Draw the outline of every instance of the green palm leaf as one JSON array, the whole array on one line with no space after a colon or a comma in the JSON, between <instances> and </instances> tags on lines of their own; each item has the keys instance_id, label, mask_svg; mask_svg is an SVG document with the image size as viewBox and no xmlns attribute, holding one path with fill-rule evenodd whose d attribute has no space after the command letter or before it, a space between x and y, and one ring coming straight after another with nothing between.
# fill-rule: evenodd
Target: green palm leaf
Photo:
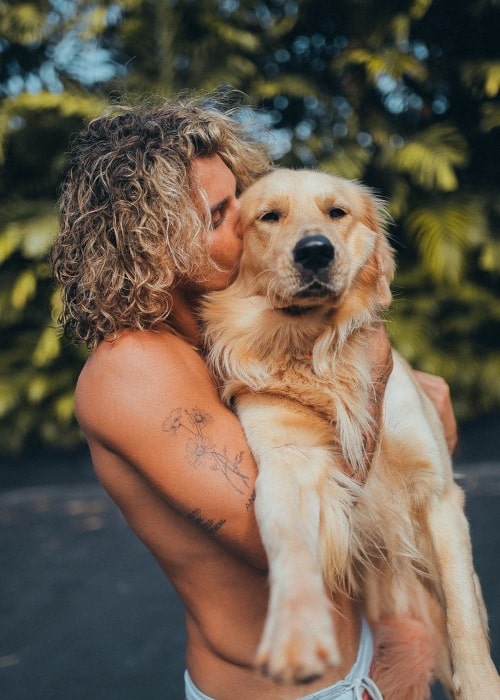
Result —
<instances>
[{"instance_id":1,"label":"green palm leaf","mask_svg":"<svg viewBox=\"0 0 500 700\"><path fill-rule=\"evenodd\" d=\"M404 224L409 236L415 240L424 268L431 278L436 281L453 284L458 284L464 276L469 252L487 240L489 231L486 219L478 200L465 201L457 197L438 203L414 209L406 218Z\"/></svg>"},{"instance_id":2,"label":"green palm leaf","mask_svg":"<svg viewBox=\"0 0 500 700\"><path fill-rule=\"evenodd\" d=\"M402 51L396 47L370 50L366 48L354 48L345 51L340 59L335 59L333 65L335 70L343 68L347 65L361 65L365 70L370 83L375 84L381 74L387 74L398 80L402 79L407 76L411 76L414 80L421 81L425 80L427 73L425 66L410 54Z\"/></svg>"},{"instance_id":3,"label":"green palm leaf","mask_svg":"<svg viewBox=\"0 0 500 700\"><path fill-rule=\"evenodd\" d=\"M466 166L468 159L468 149L466 140L456 128L449 124L436 124L408 139L401 148L395 149L391 156L392 165L397 171L408 174L414 183L427 190L437 189L445 191L452 191L458 188L458 181L455 171L456 167Z\"/></svg>"},{"instance_id":4,"label":"green palm leaf","mask_svg":"<svg viewBox=\"0 0 500 700\"><path fill-rule=\"evenodd\" d=\"M486 103L481 107L482 118L480 124L481 130L484 132L489 132L496 128L500 128L500 105L492 103Z\"/></svg>"},{"instance_id":5,"label":"green palm leaf","mask_svg":"<svg viewBox=\"0 0 500 700\"><path fill-rule=\"evenodd\" d=\"M355 142L347 141L338 146L331 157L321 159L321 166L325 171L345 177L349 179L360 179L364 174L368 163L370 159L370 155L368 151L362 148Z\"/></svg>"},{"instance_id":6,"label":"green palm leaf","mask_svg":"<svg viewBox=\"0 0 500 700\"><path fill-rule=\"evenodd\" d=\"M475 93L482 94L489 98L496 97L500 90L500 61L479 61L463 64L461 72L462 78L468 87Z\"/></svg>"}]
</instances>

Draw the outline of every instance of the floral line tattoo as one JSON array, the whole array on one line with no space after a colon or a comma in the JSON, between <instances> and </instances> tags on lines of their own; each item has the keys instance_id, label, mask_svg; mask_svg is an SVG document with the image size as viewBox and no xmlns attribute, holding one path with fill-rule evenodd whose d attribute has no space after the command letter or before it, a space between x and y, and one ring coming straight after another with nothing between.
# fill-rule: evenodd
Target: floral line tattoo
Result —
<instances>
[{"instance_id":1,"label":"floral line tattoo","mask_svg":"<svg viewBox=\"0 0 500 700\"><path fill-rule=\"evenodd\" d=\"M194 467L207 467L215 471L220 471L233 488L242 494L247 490L249 477L243 474L239 468L243 458L243 450L230 459L225 446L223 451L217 450L213 443L206 435L204 429L211 421L211 417L202 409L195 407L191 410L183 409L179 408L173 409L162 425L162 430L174 436L181 432L188 435L186 443L186 456L189 463Z\"/></svg>"}]
</instances>

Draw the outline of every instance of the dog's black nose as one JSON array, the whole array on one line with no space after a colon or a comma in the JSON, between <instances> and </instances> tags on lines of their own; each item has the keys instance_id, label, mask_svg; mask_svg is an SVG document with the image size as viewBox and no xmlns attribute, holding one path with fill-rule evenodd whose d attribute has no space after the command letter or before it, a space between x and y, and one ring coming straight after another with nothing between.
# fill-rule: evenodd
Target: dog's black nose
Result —
<instances>
[{"instance_id":1,"label":"dog's black nose","mask_svg":"<svg viewBox=\"0 0 500 700\"><path fill-rule=\"evenodd\" d=\"M298 241L293 251L294 261L303 267L313 271L317 271L326 268L334 258L335 252L332 243L323 235L310 235L302 238Z\"/></svg>"}]
</instances>

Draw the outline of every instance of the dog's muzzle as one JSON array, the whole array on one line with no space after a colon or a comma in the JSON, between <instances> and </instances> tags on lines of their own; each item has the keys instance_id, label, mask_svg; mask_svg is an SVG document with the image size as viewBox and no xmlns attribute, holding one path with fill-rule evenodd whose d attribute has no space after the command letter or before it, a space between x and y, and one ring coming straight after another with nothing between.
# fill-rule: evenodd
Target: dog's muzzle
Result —
<instances>
[{"instance_id":1,"label":"dog's muzzle","mask_svg":"<svg viewBox=\"0 0 500 700\"><path fill-rule=\"evenodd\" d=\"M335 256L335 251L333 246L326 236L319 234L302 237L297 243L293 251L294 262L309 271L313 272L318 272L325 269L333 260Z\"/></svg>"}]
</instances>

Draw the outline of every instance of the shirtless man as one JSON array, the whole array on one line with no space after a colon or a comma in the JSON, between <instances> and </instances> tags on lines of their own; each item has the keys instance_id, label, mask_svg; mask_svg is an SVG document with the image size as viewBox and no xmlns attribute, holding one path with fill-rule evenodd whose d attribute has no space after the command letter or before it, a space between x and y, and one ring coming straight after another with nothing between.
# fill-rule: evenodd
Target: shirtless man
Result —
<instances>
[{"instance_id":1,"label":"shirtless man","mask_svg":"<svg viewBox=\"0 0 500 700\"><path fill-rule=\"evenodd\" d=\"M238 227L238 193L271 167L265 153L225 108L204 107L201 102L175 100L157 107L128 109L93 121L76 141L61 198L61 229L53 251L54 275L63 292L62 323L76 342L85 342L94 349L79 378L76 393L76 415L89 444L94 467L100 482L118 505L132 529L152 553L182 599L186 611L187 647L186 697L190 700L292 700L323 691L317 698L380 698L367 677L371 656L371 635L363 626L357 602L338 596L333 613L339 633L342 664L306 686L278 685L258 674L253 665L266 611L268 590L266 558L257 530L253 507L256 468L237 418L221 401L199 350L197 307L202 293L224 287L233 279L241 252L241 232ZM453 446L455 423L445 382L425 374L422 378L440 410ZM374 334L373 375L382 388L374 412L378 411L389 368L387 339L381 331Z\"/></svg>"}]
</instances>

